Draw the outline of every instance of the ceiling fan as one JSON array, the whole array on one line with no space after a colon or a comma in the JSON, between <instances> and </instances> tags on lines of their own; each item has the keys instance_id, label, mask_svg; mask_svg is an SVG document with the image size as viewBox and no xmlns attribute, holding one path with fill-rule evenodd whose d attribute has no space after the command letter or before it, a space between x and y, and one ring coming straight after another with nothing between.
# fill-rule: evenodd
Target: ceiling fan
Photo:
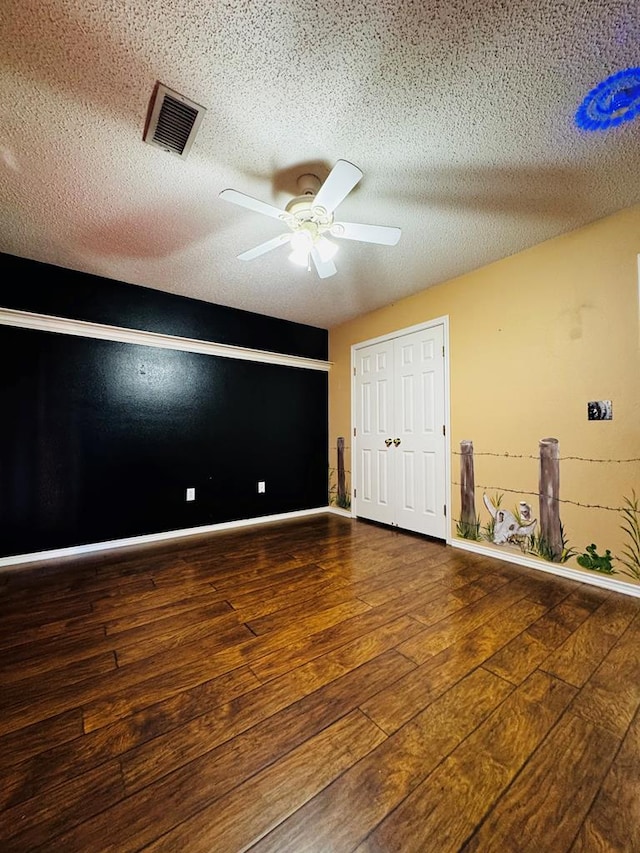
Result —
<instances>
[{"instance_id":1,"label":"ceiling fan","mask_svg":"<svg viewBox=\"0 0 640 853\"><path fill-rule=\"evenodd\" d=\"M333 258L338 248L328 237L386 245L396 245L401 235L401 229L394 227L335 221L334 214L336 209L364 175L359 168L345 160L338 160L323 183L314 174L303 174L298 178L297 185L300 195L291 199L283 210L236 190L226 189L219 193L220 198L279 220L285 224L289 230L239 255L240 260L251 260L282 245L291 247L290 260L310 270L312 261L321 279L334 275L337 271Z\"/></svg>"}]
</instances>

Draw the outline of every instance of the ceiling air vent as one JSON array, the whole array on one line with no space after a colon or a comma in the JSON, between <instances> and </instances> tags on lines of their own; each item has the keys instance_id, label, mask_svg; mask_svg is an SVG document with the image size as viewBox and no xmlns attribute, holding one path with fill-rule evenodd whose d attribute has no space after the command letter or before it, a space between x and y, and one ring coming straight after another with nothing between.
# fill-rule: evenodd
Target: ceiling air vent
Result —
<instances>
[{"instance_id":1,"label":"ceiling air vent","mask_svg":"<svg viewBox=\"0 0 640 853\"><path fill-rule=\"evenodd\" d=\"M206 109L158 82L154 92L151 105L151 113L144 137L144 141L152 145L159 147L168 152L185 158L192 144Z\"/></svg>"}]
</instances>

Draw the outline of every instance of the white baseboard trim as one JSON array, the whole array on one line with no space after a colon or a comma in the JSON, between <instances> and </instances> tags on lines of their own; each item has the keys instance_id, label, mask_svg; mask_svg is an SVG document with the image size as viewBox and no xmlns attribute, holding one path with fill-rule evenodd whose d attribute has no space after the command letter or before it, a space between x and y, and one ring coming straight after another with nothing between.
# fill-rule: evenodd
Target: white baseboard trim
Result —
<instances>
[{"instance_id":1,"label":"white baseboard trim","mask_svg":"<svg viewBox=\"0 0 640 853\"><path fill-rule=\"evenodd\" d=\"M340 507L333 506L329 506L328 511L334 514L340 515L344 517L351 518L353 517L351 511Z\"/></svg>"},{"instance_id":2,"label":"white baseboard trim","mask_svg":"<svg viewBox=\"0 0 640 853\"><path fill-rule=\"evenodd\" d=\"M306 517L326 513L331 507L324 506L316 508L215 524L126 538L39 552L16 555L0 558L0 567L11 567L39 561L84 555L96 552L130 546L159 542L237 528L253 526L270 522Z\"/></svg>"},{"instance_id":3,"label":"white baseboard trim","mask_svg":"<svg viewBox=\"0 0 640 853\"><path fill-rule=\"evenodd\" d=\"M472 552L477 555L490 557L576 581L592 585L635 597L640 597L640 586L615 579L609 576L598 574L590 575L558 564L550 563L509 552L499 553L489 547L468 540L452 539L450 543L453 547Z\"/></svg>"}]
</instances>

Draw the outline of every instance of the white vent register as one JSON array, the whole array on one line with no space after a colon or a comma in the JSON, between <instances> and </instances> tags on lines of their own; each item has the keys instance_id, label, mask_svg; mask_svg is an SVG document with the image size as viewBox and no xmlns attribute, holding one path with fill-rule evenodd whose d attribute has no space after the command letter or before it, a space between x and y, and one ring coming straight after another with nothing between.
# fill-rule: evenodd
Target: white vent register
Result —
<instances>
[{"instance_id":1,"label":"white vent register","mask_svg":"<svg viewBox=\"0 0 640 853\"><path fill-rule=\"evenodd\" d=\"M153 94L150 118L144 136L144 141L183 158L188 154L206 110L206 108L190 100L158 82Z\"/></svg>"}]
</instances>

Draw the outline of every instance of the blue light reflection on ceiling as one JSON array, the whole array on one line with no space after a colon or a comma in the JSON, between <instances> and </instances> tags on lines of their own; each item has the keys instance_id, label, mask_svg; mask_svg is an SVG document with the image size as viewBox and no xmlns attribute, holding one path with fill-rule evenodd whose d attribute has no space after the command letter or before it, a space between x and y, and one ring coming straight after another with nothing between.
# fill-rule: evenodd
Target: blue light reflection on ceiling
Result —
<instances>
[{"instance_id":1,"label":"blue light reflection on ceiling","mask_svg":"<svg viewBox=\"0 0 640 853\"><path fill-rule=\"evenodd\" d=\"M575 114L575 122L578 127L588 131L605 130L631 120L640 114L640 67L625 69L605 79L589 92Z\"/></svg>"}]
</instances>

